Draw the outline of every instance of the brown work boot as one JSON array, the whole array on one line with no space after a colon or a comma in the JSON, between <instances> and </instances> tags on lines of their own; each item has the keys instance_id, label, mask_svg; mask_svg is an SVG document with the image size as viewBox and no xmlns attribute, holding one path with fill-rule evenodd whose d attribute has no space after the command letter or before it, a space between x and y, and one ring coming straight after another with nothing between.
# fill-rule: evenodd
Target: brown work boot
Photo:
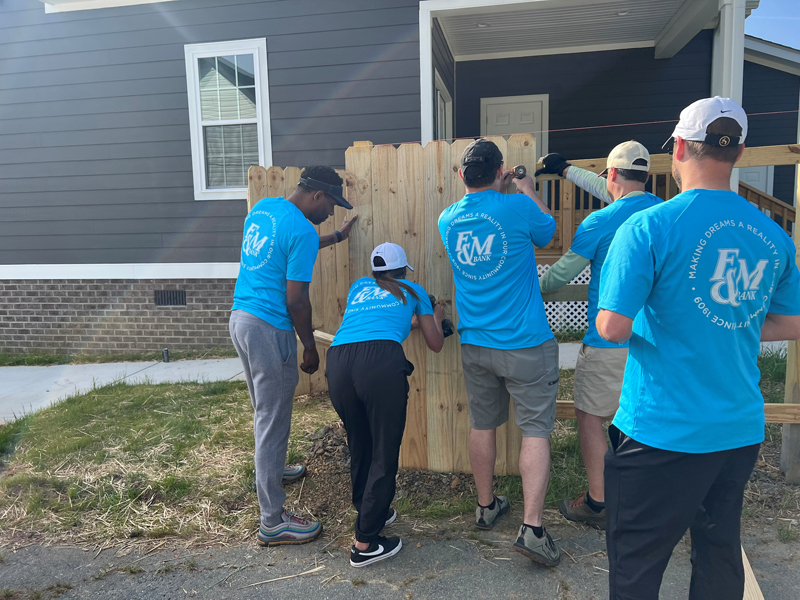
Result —
<instances>
[{"instance_id":1,"label":"brown work boot","mask_svg":"<svg viewBox=\"0 0 800 600\"><path fill-rule=\"evenodd\" d=\"M582 492L573 500L563 500L560 505L559 509L562 515L567 519L571 521L584 523L602 530L606 530L606 512L604 507L600 512L596 512L589 507L586 502L587 492Z\"/></svg>"}]
</instances>

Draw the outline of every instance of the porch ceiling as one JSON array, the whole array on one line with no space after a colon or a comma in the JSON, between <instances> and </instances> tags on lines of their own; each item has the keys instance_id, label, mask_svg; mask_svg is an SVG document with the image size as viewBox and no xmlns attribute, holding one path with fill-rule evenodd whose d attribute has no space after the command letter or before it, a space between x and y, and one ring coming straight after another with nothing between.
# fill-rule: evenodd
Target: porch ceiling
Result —
<instances>
[{"instance_id":1,"label":"porch ceiling","mask_svg":"<svg viewBox=\"0 0 800 600\"><path fill-rule=\"evenodd\" d=\"M463 12L454 10L434 14L439 20L453 55L459 60L507 56L568 51L601 49L605 46L613 47L652 46L657 36L667 25L685 0L545 0L503 5L487 2L490 6L471 8Z\"/></svg>"}]
</instances>

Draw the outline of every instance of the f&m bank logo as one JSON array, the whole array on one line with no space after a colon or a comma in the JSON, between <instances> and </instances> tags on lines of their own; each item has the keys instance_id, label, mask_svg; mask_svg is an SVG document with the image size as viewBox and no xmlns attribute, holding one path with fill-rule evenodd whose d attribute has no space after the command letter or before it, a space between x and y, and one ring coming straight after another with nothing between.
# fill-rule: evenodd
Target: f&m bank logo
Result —
<instances>
[{"instance_id":1,"label":"f&m bank logo","mask_svg":"<svg viewBox=\"0 0 800 600\"><path fill-rule=\"evenodd\" d=\"M491 260L492 244L496 234L488 234L482 243L478 236L472 236L473 231L458 232L456 247L456 258L461 264L469 266L474 266L476 262L482 262Z\"/></svg>"},{"instance_id":2,"label":"f&m bank logo","mask_svg":"<svg viewBox=\"0 0 800 600\"><path fill-rule=\"evenodd\" d=\"M718 250L719 255L715 269L710 281L714 282L710 291L712 299L719 304L727 304L737 308L743 301L756 300L756 295L760 284L763 278L765 269L768 263L766 259L759 260L750 271L746 258L739 258L740 249L736 248L726 248Z\"/></svg>"},{"instance_id":3,"label":"f&m bank logo","mask_svg":"<svg viewBox=\"0 0 800 600\"><path fill-rule=\"evenodd\" d=\"M269 238L265 235L259 235L260 228L257 224L253 223L246 231L243 242L242 251L249 256L257 256L261 251L261 250Z\"/></svg>"}]
</instances>

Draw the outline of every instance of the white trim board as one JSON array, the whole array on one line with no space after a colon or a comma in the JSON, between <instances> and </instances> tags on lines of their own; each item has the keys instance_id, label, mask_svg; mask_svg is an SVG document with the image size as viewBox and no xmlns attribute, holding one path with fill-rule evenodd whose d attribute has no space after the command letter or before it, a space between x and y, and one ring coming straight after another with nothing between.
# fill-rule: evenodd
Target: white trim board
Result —
<instances>
[{"instance_id":1,"label":"white trim board","mask_svg":"<svg viewBox=\"0 0 800 600\"><path fill-rule=\"evenodd\" d=\"M44 2L45 14L76 11L108 8L160 3L175 0L84 0L80 1L68 0L39 0Z\"/></svg>"},{"instance_id":2,"label":"white trim board","mask_svg":"<svg viewBox=\"0 0 800 600\"><path fill-rule=\"evenodd\" d=\"M454 55L454 61L459 62L512 58L556 55L589 52L593 52L654 47L654 41L639 41L637 42L627 42L551 48L532 50L501 52L467 55Z\"/></svg>"},{"instance_id":3,"label":"white trim board","mask_svg":"<svg viewBox=\"0 0 800 600\"><path fill-rule=\"evenodd\" d=\"M0 265L0 281L15 280L57 280L120 279L135 280L158 279L237 279L239 270L239 263L122 263L118 264L107 263L103 264L38 264Z\"/></svg>"}]
</instances>

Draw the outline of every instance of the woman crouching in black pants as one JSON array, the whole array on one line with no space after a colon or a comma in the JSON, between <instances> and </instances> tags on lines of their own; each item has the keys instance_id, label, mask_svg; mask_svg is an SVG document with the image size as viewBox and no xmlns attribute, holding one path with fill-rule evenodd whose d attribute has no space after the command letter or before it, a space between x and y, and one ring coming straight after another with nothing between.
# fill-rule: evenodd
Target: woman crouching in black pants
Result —
<instances>
[{"instance_id":1,"label":"woman crouching in black pants","mask_svg":"<svg viewBox=\"0 0 800 600\"><path fill-rule=\"evenodd\" d=\"M415 367L406 359L401 343L409 336L414 315L429 348L438 353L443 347L442 321L444 309L440 304L433 308L424 289L418 284L405 280L406 270L410 268L403 248L396 244L383 243L372 252L373 278L365 277L355 282L350 289L343 321L328 352L326 373L331 400L346 429L351 461L352 498L358 514L355 525L356 541L351 550L350 564L354 567L363 567L397 554L402 546L401 538L380 536L383 527L394 521L397 515L390 505L395 493L400 447L404 431L409 387L407 379Z\"/></svg>"}]
</instances>

